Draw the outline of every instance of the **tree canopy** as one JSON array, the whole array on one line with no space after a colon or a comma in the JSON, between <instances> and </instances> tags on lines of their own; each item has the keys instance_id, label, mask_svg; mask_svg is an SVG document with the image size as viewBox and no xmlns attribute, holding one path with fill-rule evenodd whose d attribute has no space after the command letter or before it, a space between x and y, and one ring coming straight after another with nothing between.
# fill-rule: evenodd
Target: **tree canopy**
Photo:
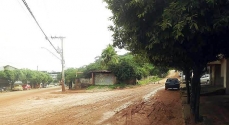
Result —
<instances>
[{"instance_id":1,"label":"tree canopy","mask_svg":"<svg viewBox=\"0 0 229 125\"><path fill-rule=\"evenodd\" d=\"M101 60L102 58L101 63L106 67L110 64L118 63L118 57L117 53L112 45L109 44L107 47L107 48L104 49L101 54Z\"/></svg>"},{"instance_id":2,"label":"tree canopy","mask_svg":"<svg viewBox=\"0 0 229 125\"><path fill-rule=\"evenodd\" d=\"M194 74L193 79L192 89L194 96L194 106L193 111L195 111L197 121L199 115L199 111L198 104L200 88L200 77L203 70L206 66L208 62L217 60L220 54L228 58L229 52L227 49L229 46L228 37L229 39L229 29L228 25L229 21L229 4L228 0L216 0L218 1L210 0L183 0L178 1L172 0L168 1L154 0L104 0L108 5L107 7L112 11L113 15L110 19L114 22L114 26L110 26L110 30L113 31L114 45L121 48L125 48L134 53L143 55L149 58L152 63L156 65L160 65L166 67L174 67L178 69L192 69Z\"/></svg>"},{"instance_id":3,"label":"tree canopy","mask_svg":"<svg viewBox=\"0 0 229 125\"><path fill-rule=\"evenodd\" d=\"M53 81L52 77L46 73L38 71L35 71L27 69L18 69L14 70L8 70L0 71L0 79L4 79L8 81L11 85L11 89L12 88L15 82L18 81L22 81L22 83L27 84L29 81L32 84L36 84L45 83L49 84L50 83Z\"/></svg>"}]
</instances>

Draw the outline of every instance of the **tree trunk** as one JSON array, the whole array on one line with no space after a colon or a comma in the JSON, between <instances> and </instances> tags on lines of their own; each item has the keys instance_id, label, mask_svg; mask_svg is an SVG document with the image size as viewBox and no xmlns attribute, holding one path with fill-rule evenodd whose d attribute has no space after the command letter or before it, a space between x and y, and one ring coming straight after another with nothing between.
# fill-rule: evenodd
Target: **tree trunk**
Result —
<instances>
[{"instance_id":1,"label":"tree trunk","mask_svg":"<svg viewBox=\"0 0 229 125\"><path fill-rule=\"evenodd\" d=\"M191 83L191 87L190 100L190 106L191 112L194 116L195 112L195 92L196 94L195 89L196 88L195 85L196 85L193 79L193 77Z\"/></svg>"},{"instance_id":2,"label":"tree trunk","mask_svg":"<svg viewBox=\"0 0 229 125\"><path fill-rule=\"evenodd\" d=\"M190 78L190 72L191 71L188 70L184 71L185 75L186 86L187 92L187 104L190 104L190 90L189 86Z\"/></svg>"},{"instance_id":3,"label":"tree trunk","mask_svg":"<svg viewBox=\"0 0 229 125\"><path fill-rule=\"evenodd\" d=\"M69 84L69 89L72 89L72 81L70 81Z\"/></svg>"},{"instance_id":4,"label":"tree trunk","mask_svg":"<svg viewBox=\"0 0 229 125\"><path fill-rule=\"evenodd\" d=\"M11 91L13 89L14 85L13 81L10 85L11 85Z\"/></svg>"},{"instance_id":5,"label":"tree trunk","mask_svg":"<svg viewBox=\"0 0 229 125\"><path fill-rule=\"evenodd\" d=\"M200 100L199 102L200 98L200 88L201 90L200 81L200 77L203 70L203 67L199 66L198 66L194 68L193 71L194 75L193 76L193 81L192 85L193 83L195 87L194 86L195 91L194 96L194 103L193 101L194 107L194 111L193 109L195 117L195 122L198 122L199 120L199 115L200 117L199 112L199 106Z\"/></svg>"}]
</instances>

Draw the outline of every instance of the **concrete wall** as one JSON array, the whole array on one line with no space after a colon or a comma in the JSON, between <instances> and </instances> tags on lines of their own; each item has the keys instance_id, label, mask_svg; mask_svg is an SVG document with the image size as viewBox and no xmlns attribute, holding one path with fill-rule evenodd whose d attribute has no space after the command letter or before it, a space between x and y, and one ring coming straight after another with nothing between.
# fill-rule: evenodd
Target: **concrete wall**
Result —
<instances>
[{"instance_id":1,"label":"concrete wall","mask_svg":"<svg viewBox=\"0 0 229 125\"><path fill-rule=\"evenodd\" d=\"M223 72L225 72L225 74L224 77L225 75L224 80L224 85L226 88L226 94L229 94L229 60L225 60L226 65L225 63L225 70L227 70Z\"/></svg>"},{"instance_id":2,"label":"concrete wall","mask_svg":"<svg viewBox=\"0 0 229 125\"><path fill-rule=\"evenodd\" d=\"M213 85L215 84L215 65L211 65L210 76L210 84Z\"/></svg>"},{"instance_id":3,"label":"concrete wall","mask_svg":"<svg viewBox=\"0 0 229 125\"><path fill-rule=\"evenodd\" d=\"M95 82L94 80L95 84L96 85L112 85L116 83L116 79L114 75L111 73L94 73L94 78Z\"/></svg>"},{"instance_id":4,"label":"concrete wall","mask_svg":"<svg viewBox=\"0 0 229 125\"><path fill-rule=\"evenodd\" d=\"M79 81L80 83L84 83L91 84L92 82L90 81L93 81L89 78L80 78Z\"/></svg>"},{"instance_id":5,"label":"concrete wall","mask_svg":"<svg viewBox=\"0 0 229 125\"><path fill-rule=\"evenodd\" d=\"M227 72L226 67L227 69L227 63L228 61L224 59L221 61L221 68L222 72L221 70L221 75L223 78L223 85L226 89L226 82L227 84L226 76Z\"/></svg>"},{"instance_id":6,"label":"concrete wall","mask_svg":"<svg viewBox=\"0 0 229 125\"><path fill-rule=\"evenodd\" d=\"M226 89L226 94L229 94L229 60L227 59L228 60L224 59L221 61L221 68L222 72L221 70L221 76L223 76L223 87L227 88Z\"/></svg>"},{"instance_id":7,"label":"concrete wall","mask_svg":"<svg viewBox=\"0 0 229 125\"><path fill-rule=\"evenodd\" d=\"M223 86L223 77L221 77L221 65L220 64L216 64L215 67L215 81L214 85Z\"/></svg>"}]
</instances>

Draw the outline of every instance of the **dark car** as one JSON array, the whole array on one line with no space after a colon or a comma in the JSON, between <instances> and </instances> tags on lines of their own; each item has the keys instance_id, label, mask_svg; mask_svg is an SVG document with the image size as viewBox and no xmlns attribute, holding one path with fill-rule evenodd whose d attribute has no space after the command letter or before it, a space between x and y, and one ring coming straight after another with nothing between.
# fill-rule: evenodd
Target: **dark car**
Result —
<instances>
[{"instance_id":1,"label":"dark car","mask_svg":"<svg viewBox=\"0 0 229 125\"><path fill-rule=\"evenodd\" d=\"M180 89L180 83L178 79L176 78L168 78L165 83L165 90L167 90L169 88L175 88Z\"/></svg>"}]
</instances>

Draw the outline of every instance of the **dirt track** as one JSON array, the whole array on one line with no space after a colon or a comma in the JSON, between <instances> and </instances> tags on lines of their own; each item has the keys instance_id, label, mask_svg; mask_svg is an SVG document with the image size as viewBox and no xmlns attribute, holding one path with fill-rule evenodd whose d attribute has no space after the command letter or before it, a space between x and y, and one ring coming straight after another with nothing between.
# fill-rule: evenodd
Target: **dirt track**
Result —
<instances>
[{"instance_id":1,"label":"dirt track","mask_svg":"<svg viewBox=\"0 0 229 125\"><path fill-rule=\"evenodd\" d=\"M64 125L62 124L71 125L78 125L82 124L86 125L101 124L130 124L132 125L136 123L136 125L142 120L142 125L152 124L152 121L148 121L144 122L146 116L140 115L124 115L126 116L119 115L124 113L133 111L133 107L140 104L144 106L145 105L151 105L152 100L157 100L156 98L152 98L156 91L160 89L164 88L164 80L159 82L162 84L150 84L145 86L134 88L122 90L118 90L102 92L91 92L73 91L69 91L64 94L60 92L60 88L52 88L19 92L6 93L0 94L0 125L16 125L20 124L37 125ZM138 113L140 110L148 110L152 109L152 106L147 108L139 108ZM179 96L179 91L171 91L177 96ZM160 103L160 104L153 102L154 105L163 106L167 106ZM177 116L172 116L167 118L173 119L178 117ZM170 100L176 103L179 102L179 97L178 100ZM137 118L133 119L132 120L132 116ZM165 92L169 95L169 91ZM170 75L174 76L175 74ZM163 119L167 121L167 119Z\"/></svg>"}]
</instances>

